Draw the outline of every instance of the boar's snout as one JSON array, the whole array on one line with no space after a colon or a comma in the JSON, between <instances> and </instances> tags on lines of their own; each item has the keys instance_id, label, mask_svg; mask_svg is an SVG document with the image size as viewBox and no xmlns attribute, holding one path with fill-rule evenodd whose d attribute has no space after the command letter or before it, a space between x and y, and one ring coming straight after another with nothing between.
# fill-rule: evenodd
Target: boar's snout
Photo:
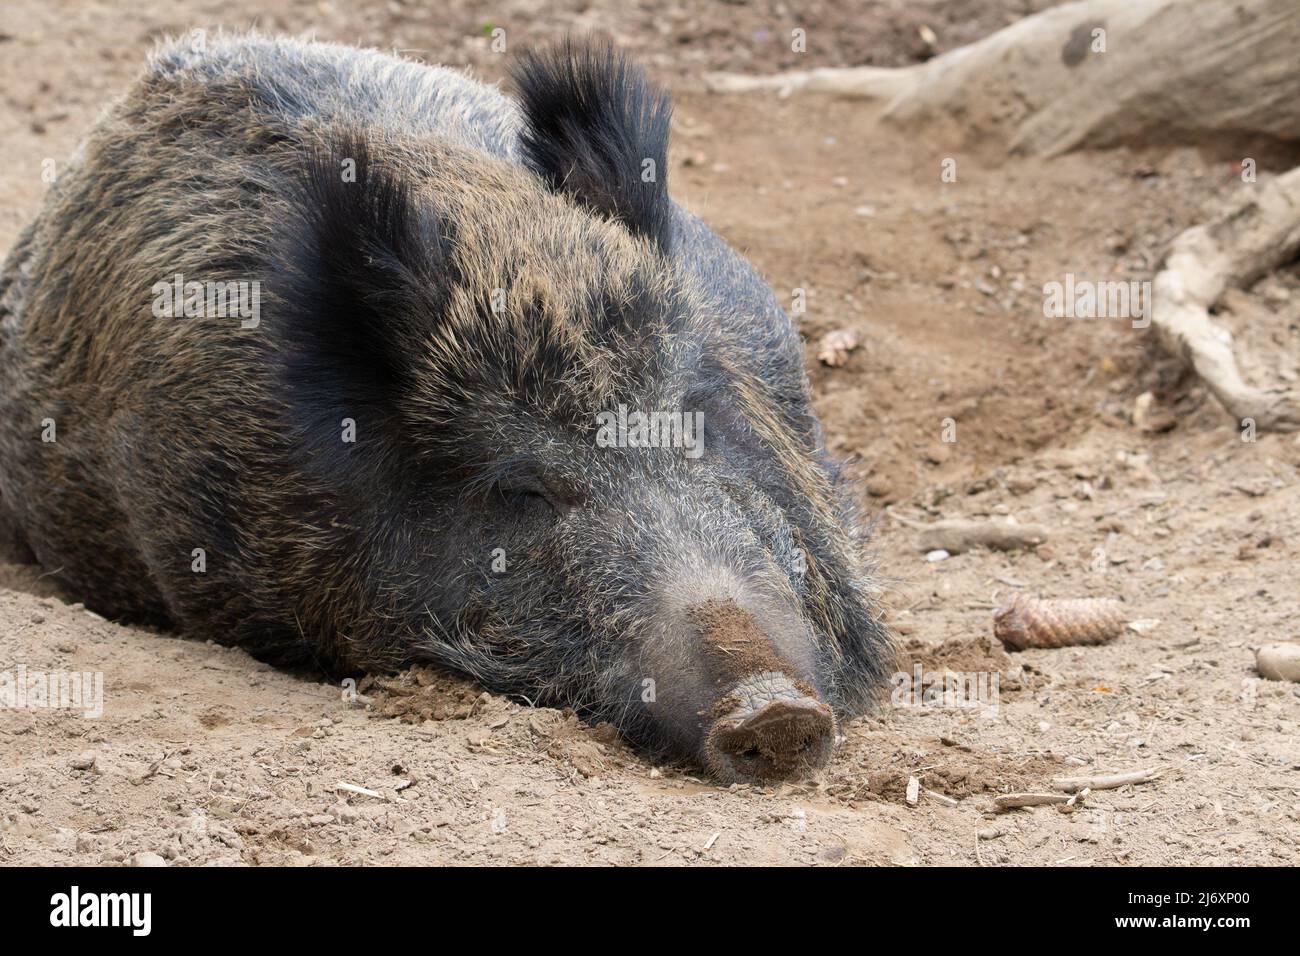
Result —
<instances>
[{"instance_id":1,"label":"boar's snout","mask_svg":"<svg viewBox=\"0 0 1300 956\"><path fill-rule=\"evenodd\" d=\"M644 644L638 658L660 676L652 709L660 730L671 733L678 749L698 759L719 783L765 783L811 775L828 764L836 739L836 720L817 673L816 637L793 605L780 594L722 574L699 573L671 596L662 632L667 637Z\"/></svg>"},{"instance_id":2,"label":"boar's snout","mask_svg":"<svg viewBox=\"0 0 1300 956\"><path fill-rule=\"evenodd\" d=\"M720 703L719 710L725 710L712 725L705 743L706 760L712 772L725 782L761 783L801 776L818 770L827 763L834 745L836 730L835 721L830 707L799 689L786 674L766 671L743 680Z\"/></svg>"}]
</instances>

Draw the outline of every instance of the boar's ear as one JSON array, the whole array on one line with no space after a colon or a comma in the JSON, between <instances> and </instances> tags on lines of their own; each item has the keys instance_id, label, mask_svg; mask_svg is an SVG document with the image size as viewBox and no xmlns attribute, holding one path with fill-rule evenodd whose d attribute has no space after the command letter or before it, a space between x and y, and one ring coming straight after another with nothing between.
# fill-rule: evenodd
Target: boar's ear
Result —
<instances>
[{"instance_id":1,"label":"boar's ear","mask_svg":"<svg viewBox=\"0 0 1300 956\"><path fill-rule=\"evenodd\" d=\"M427 201L420 198L398 172L377 160L363 138L347 137L304 154L302 175L283 191L290 212L273 251L267 285L275 303L273 323L284 382L303 430L322 428L337 439L339 417L368 418L388 429L394 424L403 397L414 387L415 357L437 324L446 290L452 282L451 241L445 225Z\"/></svg>"},{"instance_id":2,"label":"boar's ear","mask_svg":"<svg viewBox=\"0 0 1300 956\"><path fill-rule=\"evenodd\" d=\"M606 44L582 44L569 40L558 49L545 54L526 53L515 65L511 73L522 105L524 126L520 137L525 159L555 190L566 194L593 211L619 221L634 234L648 238L666 253L671 243L672 211L667 192L667 145L672 104L668 93L650 84L642 73Z\"/></svg>"}]
</instances>

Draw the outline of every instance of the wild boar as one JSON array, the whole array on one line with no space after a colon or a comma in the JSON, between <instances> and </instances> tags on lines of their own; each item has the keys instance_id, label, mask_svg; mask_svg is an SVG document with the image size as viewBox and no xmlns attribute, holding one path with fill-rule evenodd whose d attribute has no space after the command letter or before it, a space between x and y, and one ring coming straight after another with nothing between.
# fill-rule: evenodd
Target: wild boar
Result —
<instances>
[{"instance_id":1,"label":"wild boar","mask_svg":"<svg viewBox=\"0 0 1300 956\"><path fill-rule=\"evenodd\" d=\"M608 46L580 41L517 60L513 99L460 73L350 47L251 35L161 46L134 87L97 124L9 255L0 278L0 515L48 572L89 607L117 619L156 622L278 662L354 672L431 662L471 676L491 690L612 722L635 745L699 761L722 781L766 781L810 772L827 761L839 721L868 707L894 660L853 507L812 409L799 335L757 271L667 193L670 98Z\"/></svg>"}]
</instances>

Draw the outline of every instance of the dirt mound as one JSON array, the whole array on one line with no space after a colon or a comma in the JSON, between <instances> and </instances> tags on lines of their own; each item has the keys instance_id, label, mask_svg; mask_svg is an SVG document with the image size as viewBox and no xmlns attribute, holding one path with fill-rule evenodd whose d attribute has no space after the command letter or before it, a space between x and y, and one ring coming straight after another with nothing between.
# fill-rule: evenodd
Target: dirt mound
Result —
<instances>
[{"instance_id":1,"label":"dirt mound","mask_svg":"<svg viewBox=\"0 0 1300 956\"><path fill-rule=\"evenodd\" d=\"M394 676L366 676L356 688L360 695L371 698L370 707L377 716L394 717L406 723L466 719L491 700L491 695L469 680L431 667L414 667Z\"/></svg>"},{"instance_id":2,"label":"dirt mound","mask_svg":"<svg viewBox=\"0 0 1300 956\"><path fill-rule=\"evenodd\" d=\"M927 671L975 672L979 671L1008 673L1019 669L1021 665L1014 661L995 640L978 638L974 639L950 638L936 645L917 638L911 638L901 643L899 668L910 672L917 664Z\"/></svg>"},{"instance_id":3,"label":"dirt mound","mask_svg":"<svg viewBox=\"0 0 1300 956\"><path fill-rule=\"evenodd\" d=\"M466 737L467 746L487 754L501 748L523 743L575 770L584 777L596 777L626 764L632 754L609 723L590 726L582 722L572 710L530 709L485 691L475 683L432 667L413 667L394 676L367 676L358 686L359 702L370 716L413 724L481 718L479 725L469 730Z\"/></svg>"}]
</instances>

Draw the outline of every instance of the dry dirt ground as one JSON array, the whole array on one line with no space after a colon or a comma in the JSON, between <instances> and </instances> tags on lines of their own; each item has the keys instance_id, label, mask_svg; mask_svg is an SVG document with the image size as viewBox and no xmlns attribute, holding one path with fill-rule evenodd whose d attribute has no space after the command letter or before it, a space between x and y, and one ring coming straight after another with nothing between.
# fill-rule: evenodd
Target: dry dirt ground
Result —
<instances>
[{"instance_id":1,"label":"dry dirt ground","mask_svg":"<svg viewBox=\"0 0 1300 956\"><path fill-rule=\"evenodd\" d=\"M42 199L41 161L66 156L105 100L125 87L151 42L163 32L246 25L387 47L501 76L484 31L500 24L516 47L576 29L603 28L637 53L677 94L671 191L757 263L784 298L806 289L809 366L833 451L855 462L903 652L901 667L999 674L997 713L894 705L853 723L823 779L774 789L716 788L688 767L653 767L607 733L556 711L530 709L445 675L420 671L361 685L370 706L350 706L337 686L267 668L239 652L104 622L24 566L0 566L0 669L102 671L106 710L98 720L53 710L0 710L0 863L168 862L174 864L518 863L1099 865L1300 863L1300 701L1294 685L1256 679L1253 648L1299 637L1300 447L1294 436L1261 435L1251 443L1203 390L1154 358L1145 333L1120 320L1045 319L1042 284L1075 276L1145 280L1167 240L1243 187L1228 157L1185 150L1128 150L1006 162L990 149L880 124L863 104L816 98L712 97L701 90L700 70L908 62L929 52L916 27L929 25L941 50L973 40L1041 2L816 3L797 20L780 4L505 3L489 23L468 4L286 2L263 15L248 1L103 3L6 0L0 13L0 248L6 248ZM1007 654L991 641L991 609L1015 591L1050 597L1114 596L1145 626L1106 646ZM1234 298L1221 318L1294 381L1300 348L1300 279L1292 269ZM929 563L902 518L1005 516L1050 527L1048 543L1029 553L972 552ZM1044 789L1052 776L1159 767L1155 783L1096 793L1077 808L990 812L996 793ZM838 369L817 364L818 337L839 328L857 329L863 342ZM1159 432L1133 425L1134 398L1154 389ZM800 60L783 45L793 27L807 28L809 52ZM914 775L928 792L909 806L906 782ZM1262 178L1299 158L1261 159ZM941 161L956 160L957 181L941 182ZM953 419L957 441L941 441L944 419Z\"/></svg>"}]
</instances>

